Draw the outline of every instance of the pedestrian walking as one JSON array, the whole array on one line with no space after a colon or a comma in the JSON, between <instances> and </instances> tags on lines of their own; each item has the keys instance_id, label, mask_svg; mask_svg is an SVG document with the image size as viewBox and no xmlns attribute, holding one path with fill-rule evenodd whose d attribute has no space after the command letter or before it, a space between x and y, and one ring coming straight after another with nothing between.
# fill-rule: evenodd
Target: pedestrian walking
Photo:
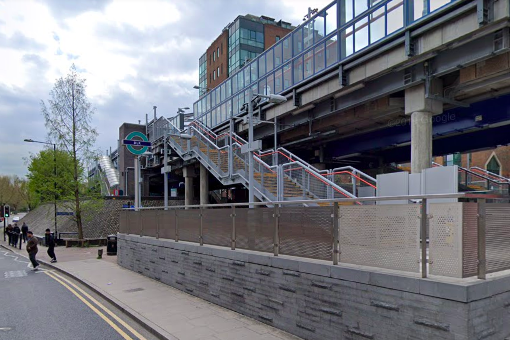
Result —
<instances>
[{"instance_id":1,"label":"pedestrian walking","mask_svg":"<svg viewBox=\"0 0 510 340\"><path fill-rule=\"evenodd\" d=\"M8 240L8 244L11 245L12 245L12 238L13 226L10 224L9 223L6 229Z\"/></svg>"},{"instance_id":2,"label":"pedestrian walking","mask_svg":"<svg viewBox=\"0 0 510 340\"><path fill-rule=\"evenodd\" d=\"M47 253L51 260L50 262L53 263L57 262L56 256L54 251L55 245L55 240L53 235L51 234L50 229L46 229L45 234L45 241L46 245L48 248Z\"/></svg>"},{"instance_id":3,"label":"pedestrian walking","mask_svg":"<svg viewBox=\"0 0 510 340\"><path fill-rule=\"evenodd\" d=\"M25 222L23 222L23 224L21 228L22 236L24 244L25 243L27 242L27 233L29 229Z\"/></svg>"},{"instance_id":4,"label":"pedestrian walking","mask_svg":"<svg viewBox=\"0 0 510 340\"><path fill-rule=\"evenodd\" d=\"M17 248L18 242L20 239L21 231L16 222L13 229L13 246Z\"/></svg>"},{"instance_id":5,"label":"pedestrian walking","mask_svg":"<svg viewBox=\"0 0 510 340\"><path fill-rule=\"evenodd\" d=\"M27 234L28 240L27 244L26 249L29 255L29 258L33 266L33 270L37 270L39 266L39 264L36 259L36 255L38 251L38 242L37 238L33 235L32 231L28 231Z\"/></svg>"}]
</instances>

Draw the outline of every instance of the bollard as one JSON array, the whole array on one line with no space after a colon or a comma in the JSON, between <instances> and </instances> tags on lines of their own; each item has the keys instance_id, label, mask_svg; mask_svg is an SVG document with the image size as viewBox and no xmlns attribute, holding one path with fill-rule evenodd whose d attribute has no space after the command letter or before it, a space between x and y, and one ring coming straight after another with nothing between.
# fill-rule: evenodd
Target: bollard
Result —
<instances>
[{"instance_id":1,"label":"bollard","mask_svg":"<svg viewBox=\"0 0 510 340\"><path fill-rule=\"evenodd\" d=\"M98 249L98 255L97 259L102 259L103 249Z\"/></svg>"}]
</instances>

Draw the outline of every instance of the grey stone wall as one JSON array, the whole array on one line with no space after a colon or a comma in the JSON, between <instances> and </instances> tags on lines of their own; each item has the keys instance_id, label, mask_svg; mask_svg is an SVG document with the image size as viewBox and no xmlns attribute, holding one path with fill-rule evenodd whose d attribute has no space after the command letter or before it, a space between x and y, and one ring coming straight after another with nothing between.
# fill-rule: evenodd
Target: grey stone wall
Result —
<instances>
[{"instance_id":1,"label":"grey stone wall","mask_svg":"<svg viewBox=\"0 0 510 340\"><path fill-rule=\"evenodd\" d=\"M243 314L306 339L320 340L329 339L427 339L504 339L510 335L510 277L482 282L477 280L466 281L462 283L442 282L363 269L352 266L348 268L330 265L325 262L237 250L232 250L210 246L200 246L190 243L119 234L118 252L118 263L124 267L211 302Z\"/></svg>"}]
</instances>

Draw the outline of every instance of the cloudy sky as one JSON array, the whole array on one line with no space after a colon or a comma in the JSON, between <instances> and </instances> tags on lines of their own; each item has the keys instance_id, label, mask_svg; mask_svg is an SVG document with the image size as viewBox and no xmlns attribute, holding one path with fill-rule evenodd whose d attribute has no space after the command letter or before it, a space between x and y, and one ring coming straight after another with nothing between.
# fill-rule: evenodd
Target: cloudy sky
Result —
<instances>
[{"instance_id":1,"label":"cloudy sky","mask_svg":"<svg viewBox=\"0 0 510 340\"><path fill-rule=\"evenodd\" d=\"M44 0L0 0L0 175L13 175L24 176L27 172L24 158L42 149L43 145L22 142L26 138L46 141L46 132L40 108L40 100L47 101L56 78L66 75L73 62L87 81L87 94L96 111L92 121L99 133L96 147L102 150L116 147L119 127L122 123L144 121L146 113L151 113L154 105L158 106L158 115L173 116L179 107L191 106L199 94L191 87L198 83L198 59L226 25L242 14L264 15L290 22L295 25L300 24L309 7L323 9L332 0L160 0Z\"/></svg>"}]
</instances>

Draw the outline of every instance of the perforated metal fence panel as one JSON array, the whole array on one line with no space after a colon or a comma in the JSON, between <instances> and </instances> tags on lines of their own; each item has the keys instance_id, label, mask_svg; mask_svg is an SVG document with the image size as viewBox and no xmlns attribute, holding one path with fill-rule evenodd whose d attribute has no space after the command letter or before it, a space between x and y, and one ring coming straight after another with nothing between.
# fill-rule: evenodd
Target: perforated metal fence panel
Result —
<instances>
[{"instance_id":1,"label":"perforated metal fence panel","mask_svg":"<svg viewBox=\"0 0 510 340\"><path fill-rule=\"evenodd\" d=\"M478 263L478 224L477 226L478 218L478 203L463 203L463 220L462 224L463 232L463 248L462 252L463 258L462 267L463 277L473 276L477 275Z\"/></svg>"},{"instance_id":2,"label":"perforated metal fence panel","mask_svg":"<svg viewBox=\"0 0 510 340\"><path fill-rule=\"evenodd\" d=\"M289 255L328 260L332 260L333 229L332 212L332 207L282 207L280 210L279 229L280 245L280 253Z\"/></svg>"},{"instance_id":3,"label":"perforated metal fence panel","mask_svg":"<svg viewBox=\"0 0 510 340\"><path fill-rule=\"evenodd\" d=\"M193 242L199 242L200 222L200 211L197 209L191 209L187 210L177 210L177 217L179 240Z\"/></svg>"},{"instance_id":4,"label":"perforated metal fence panel","mask_svg":"<svg viewBox=\"0 0 510 340\"><path fill-rule=\"evenodd\" d=\"M486 253L487 273L510 269L510 204L484 204L486 219Z\"/></svg>"},{"instance_id":5,"label":"perforated metal fence panel","mask_svg":"<svg viewBox=\"0 0 510 340\"><path fill-rule=\"evenodd\" d=\"M340 262L383 268L413 272L419 272L420 251L419 253L420 205L387 205L379 206L340 206L339 221L340 237Z\"/></svg>"},{"instance_id":6,"label":"perforated metal fence panel","mask_svg":"<svg viewBox=\"0 0 510 340\"><path fill-rule=\"evenodd\" d=\"M159 238L171 239L175 239L176 230L175 229L175 225L176 215L175 210L169 210L165 211L159 211Z\"/></svg>"},{"instance_id":7,"label":"perforated metal fence panel","mask_svg":"<svg viewBox=\"0 0 510 340\"><path fill-rule=\"evenodd\" d=\"M236 247L238 248L268 252L273 252L273 238L275 225L275 221L273 216L274 208L257 208L253 209L245 208L236 209Z\"/></svg>"},{"instance_id":8,"label":"perforated metal fence panel","mask_svg":"<svg viewBox=\"0 0 510 340\"><path fill-rule=\"evenodd\" d=\"M433 275L437 275L462 278L462 226L463 208L462 203L438 203L436 204L429 204L429 213L432 217L429 224L429 273Z\"/></svg>"},{"instance_id":9,"label":"perforated metal fence panel","mask_svg":"<svg viewBox=\"0 0 510 340\"><path fill-rule=\"evenodd\" d=\"M231 246L232 226L233 226L231 214L232 214L232 208L226 209L207 209L203 210L203 240L204 244L208 244L229 247Z\"/></svg>"}]
</instances>

